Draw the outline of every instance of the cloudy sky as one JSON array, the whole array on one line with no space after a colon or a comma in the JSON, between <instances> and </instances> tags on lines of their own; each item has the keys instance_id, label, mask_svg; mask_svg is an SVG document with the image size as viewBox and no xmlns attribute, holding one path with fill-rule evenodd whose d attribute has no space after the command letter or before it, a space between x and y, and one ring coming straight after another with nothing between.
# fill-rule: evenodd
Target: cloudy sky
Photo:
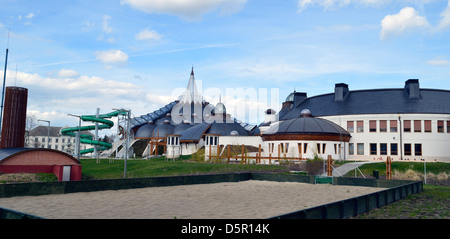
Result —
<instances>
[{"instance_id":1,"label":"cloudy sky","mask_svg":"<svg viewBox=\"0 0 450 239\"><path fill-rule=\"evenodd\" d=\"M379 88L402 88L407 79L419 79L422 88L450 89L450 1L443 0L214 0L69 0L2 0L0 11L0 72L3 77L5 49L9 48L7 84L29 88L28 113L58 126L77 125L78 120L66 114L94 114L98 106L103 114L115 108L129 108L135 116L146 114L176 99L174 89L186 88L192 65L200 89L218 89L222 95L222 101L232 101L225 93L228 88L279 90L279 104L293 90L307 92L309 96L333 92L335 83L348 83L351 90ZM217 103L218 97L208 97L210 103Z\"/></svg>"}]
</instances>

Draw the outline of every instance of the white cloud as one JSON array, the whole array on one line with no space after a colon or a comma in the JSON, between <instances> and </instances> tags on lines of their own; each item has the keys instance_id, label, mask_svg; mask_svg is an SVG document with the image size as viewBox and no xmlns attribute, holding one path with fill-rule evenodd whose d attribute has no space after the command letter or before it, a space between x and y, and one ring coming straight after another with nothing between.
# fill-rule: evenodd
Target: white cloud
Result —
<instances>
[{"instance_id":1,"label":"white cloud","mask_svg":"<svg viewBox=\"0 0 450 239\"><path fill-rule=\"evenodd\" d=\"M443 18L442 19L438 25L438 29L443 30L441 29L449 28L450 26L450 2L449 0L447 8L439 15Z\"/></svg>"},{"instance_id":2,"label":"white cloud","mask_svg":"<svg viewBox=\"0 0 450 239\"><path fill-rule=\"evenodd\" d=\"M438 66L448 66L446 67L450 66L450 61L440 58L435 58L433 59L428 61L427 63L431 65Z\"/></svg>"},{"instance_id":3,"label":"white cloud","mask_svg":"<svg viewBox=\"0 0 450 239\"><path fill-rule=\"evenodd\" d=\"M389 15L384 18L381 22L381 28L382 26L380 37L383 40L389 39L389 38L400 35L410 33L410 32L422 29L426 29L431 27L429 23L425 17L419 16L417 11L413 8L409 7L405 7L397 14Z\"/></svg>"},{"instance_id":4,"label":"white cloud","mask_svg":"<svg viewBox=\"0 0 450 239\"><path fill-rule=\"evenodd\" d=\"M140 40L159 40L164 36L158 33L154 30L145 29L135 35L135 39Z\"/></svg>"},{"instance_id":5,"label":"white cloud","mask_svg":"<svg viewBox=\"0 0 450 239\"><path fill-rule=\"evenodd\" d=\"M212 11L219 9L221 14L233 14L240 11L244 6L247 0L121 0L121 5L125 4L129 5L134 8L147 13L154 13L175 15L187 20L199 20L203 14Z\"/></svg>"},{"instance_id":6,"label":"white cloud","mask_svg":"<svg viewBox=\"0 0 450 239\"><path fill-rule=\"evenodd\" d=\"M352 4L366 6L371 7L375 7L388 3L392 2L392 0L299 0L298 3L298 11L301 12L307 8L308 7L314 5L318 5L326 9L331 9L346 6Z\"/></svg>"},{"instance_id":7,"label":"white cloud","mask_svg":"<svg viewBox=\"0 0 450 239\"><path fill-rule=\"evenodd\" d=\"M109 26L109 21L111 18L111 16L106 15L104 16L103 17L103 23L102 27L103 31L107 33L111 33L112 32L112 28L113 27Z\"/></svg>"},{"instance_id":8,"label":"white cloud","mask_svg":"<svg viewBox=\"0 0 450 239\"><path fill-rule=\"evenodd\" d=\"M104 63L111 63L116 64L125 63L128 59L128 55L125 53L119 50L117 50L111 49L113 50L103 51L95 51L96 59Z\"/></svg>"},{"instance_id":9,"label":"white cloud","mask_svg":"<svg viewBox=\"0 0 450 239\"><path fill-rule=\"evenodd\" d=\"M77 72L74 70L61 69L58 73L57 76L61 78L70 78L78 76L78 72Z\"/></svg>"}]
</instances>

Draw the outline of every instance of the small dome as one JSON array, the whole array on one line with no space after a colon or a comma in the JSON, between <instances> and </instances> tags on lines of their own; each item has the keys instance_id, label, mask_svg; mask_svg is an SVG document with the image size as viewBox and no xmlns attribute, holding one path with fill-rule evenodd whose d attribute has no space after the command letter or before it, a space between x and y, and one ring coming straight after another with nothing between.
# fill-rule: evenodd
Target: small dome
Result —
<instances>
[{"instance_id":1,"label":"small dome","mask_svg":"<svg viewBox=\"0 0 450 239\"><path fill-rule=\"evenodd\" d=\"M149 123L144 125L143 125L136 131L135 138L148 138L152 137L152 133L156 126L156 125Z\"/></svg>"},{"instance_id":2,"label":"small dome","mask_svg":"<svg viewBox=\"0 0 450 239\"><path fill-rule=\"evenodd\" d=\"M300 114L300 116L301 118L306 117L312 117L311 111L308 109L303 109Z\"/></svg>"},{"instance_id":3,"label":"small dome","mask_svg":"<svg viewBox=\"0 0 450 239\"><path fill-rule=\"evenodd\" d=\"M157 126L153 131L153 132L152 136L157 137L165 137L170 134L173 134L174 128L174 126L169 123L164 123L164 124Z\"/></svg>"},{"instance_id":4,"label":"small dome","mask_svg":"<svg viewBox=\"0 0 450 239\"><path fill-rule=\"evenodd\" d=\"M226 114L226 108L224 104L220 102L215 106L215 108L213 110L214 114Z\"/></svg>"},{"instance_id":5,"label":"small dome","mask_svg":"<svg viewBox=\"0 0 450 239\"><path fill-rule=\"evenodd\" d=\"M230 136L237 136L240 134L235 130L234 130L230 132Z\"/></svg>"}]
</instances>

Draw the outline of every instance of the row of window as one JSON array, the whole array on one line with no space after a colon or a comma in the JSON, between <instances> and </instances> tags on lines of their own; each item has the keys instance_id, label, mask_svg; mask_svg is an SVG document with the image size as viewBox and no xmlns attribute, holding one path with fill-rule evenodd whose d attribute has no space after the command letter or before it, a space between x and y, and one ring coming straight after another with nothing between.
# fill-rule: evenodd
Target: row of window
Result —
<instances>
[{"instance_id":1,"label":"row of window","mask_svg":"<svg viewBox=\"0 0 450 239\"><path fill-rule=\"evenodd\" d=\"M388 143L370 143L369 146L370 151L370 155L397 155L399 154L398 149L398 144L396 143L386 144ZM414 144L406 143L405 142L403 151L405 156L412 156L413 154L412 150L414 146L414 156L422 156L422 144ZM364 143L357 143L356 146L356 154L359 155L364 155ZM355 150L354 143L349 143L349 155L355 155ZM388 153L388 144L390 147L390 153Z\"/></svg>"},{"instance_id":2,"label":"row of window","mask_svg":"<svg viewBox=\"0 0 450 239\"><path fill-rule=\"evenodd\" d=\"M44 138L41 138L41 142L45 143L46 141L46 137L42 137ZM59 138L55 138L55 143L58 143L59 142ZM62 144L63 142L64 144L66 139L65 138L62 138L61 140ZM35 139L35 142L39 142L39 138L37 136ZM67 144L68 143L70 143L71 139L67 139ZM52 142L52 138L49 138L49 142L51 143ZM74 143L76 143L76 139L74 137L73 142Z\"/></svg>"},{"instance_id":3,"label":"row of window","mask_svg":"<svg viewBox=\"0 0 450 239\"><path fill-rule=\"evenodd\" d=\"M398 120L379 120L379 129L377 129L377 120L369 120L369 132L388 132L388 121L389 123L389 132L398 132ZM422 132L422 120L403 120L403 132ZM423 132L432 132L432 120L424 120L423 127ZM364 133L364 121L360 121L356 121L356 133ZM438 120L437 123L437 129L436 129L438 133L444 133L444 120ZM347 121L347 130L350 134L355 132L354 124L355 126L354 121ZM446 132L450 134L450 121L446 121Z\"/></svg>"},{"instance_id":4,"label":"row of window","mask_svg":"<svg viewBox=\"0 0 450 239\"><path fill-rule=\"evenodd\" d=\"M297 143L297 147L299 154L304 153L302 154L306 154L308 150L308 143ZM321 154L325 154L327 144L325 143L316 143L316 145L317 153ZM289 143L280 143L278 147L279 147L280 153L288 153L289 149ZM339 144L334 144L334 153L337 154L339 150L339 154L340 153L340 149ZM274 143L269 143L269 153L273 153L274 151Z\"/></svg>"}]
</instances>

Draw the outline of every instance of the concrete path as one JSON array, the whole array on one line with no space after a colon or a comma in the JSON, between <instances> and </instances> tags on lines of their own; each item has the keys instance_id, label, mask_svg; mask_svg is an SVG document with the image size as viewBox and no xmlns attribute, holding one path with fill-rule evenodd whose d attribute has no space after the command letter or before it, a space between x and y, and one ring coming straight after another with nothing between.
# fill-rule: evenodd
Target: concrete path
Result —
<instances>
[{"instance_id":1,"label":"concrete path","mask_svg":"<svg viewBox=\"0 0 450 239\"><path fill-rule=\"evenodd\" d=\"M333 175L334 177L338 177L342 176L346 174L350 171L354 170L354 169L359 167L364 164L370 163L374 163L376 162L371 162L365 161L363 162L359 162L347 163L338 167L337 166L334 170L333 168ZM326 177L327 173L325 173L321 175ZM358 170L357 171L357 175L361 175Z\"/></svg>"}]
</instances>

